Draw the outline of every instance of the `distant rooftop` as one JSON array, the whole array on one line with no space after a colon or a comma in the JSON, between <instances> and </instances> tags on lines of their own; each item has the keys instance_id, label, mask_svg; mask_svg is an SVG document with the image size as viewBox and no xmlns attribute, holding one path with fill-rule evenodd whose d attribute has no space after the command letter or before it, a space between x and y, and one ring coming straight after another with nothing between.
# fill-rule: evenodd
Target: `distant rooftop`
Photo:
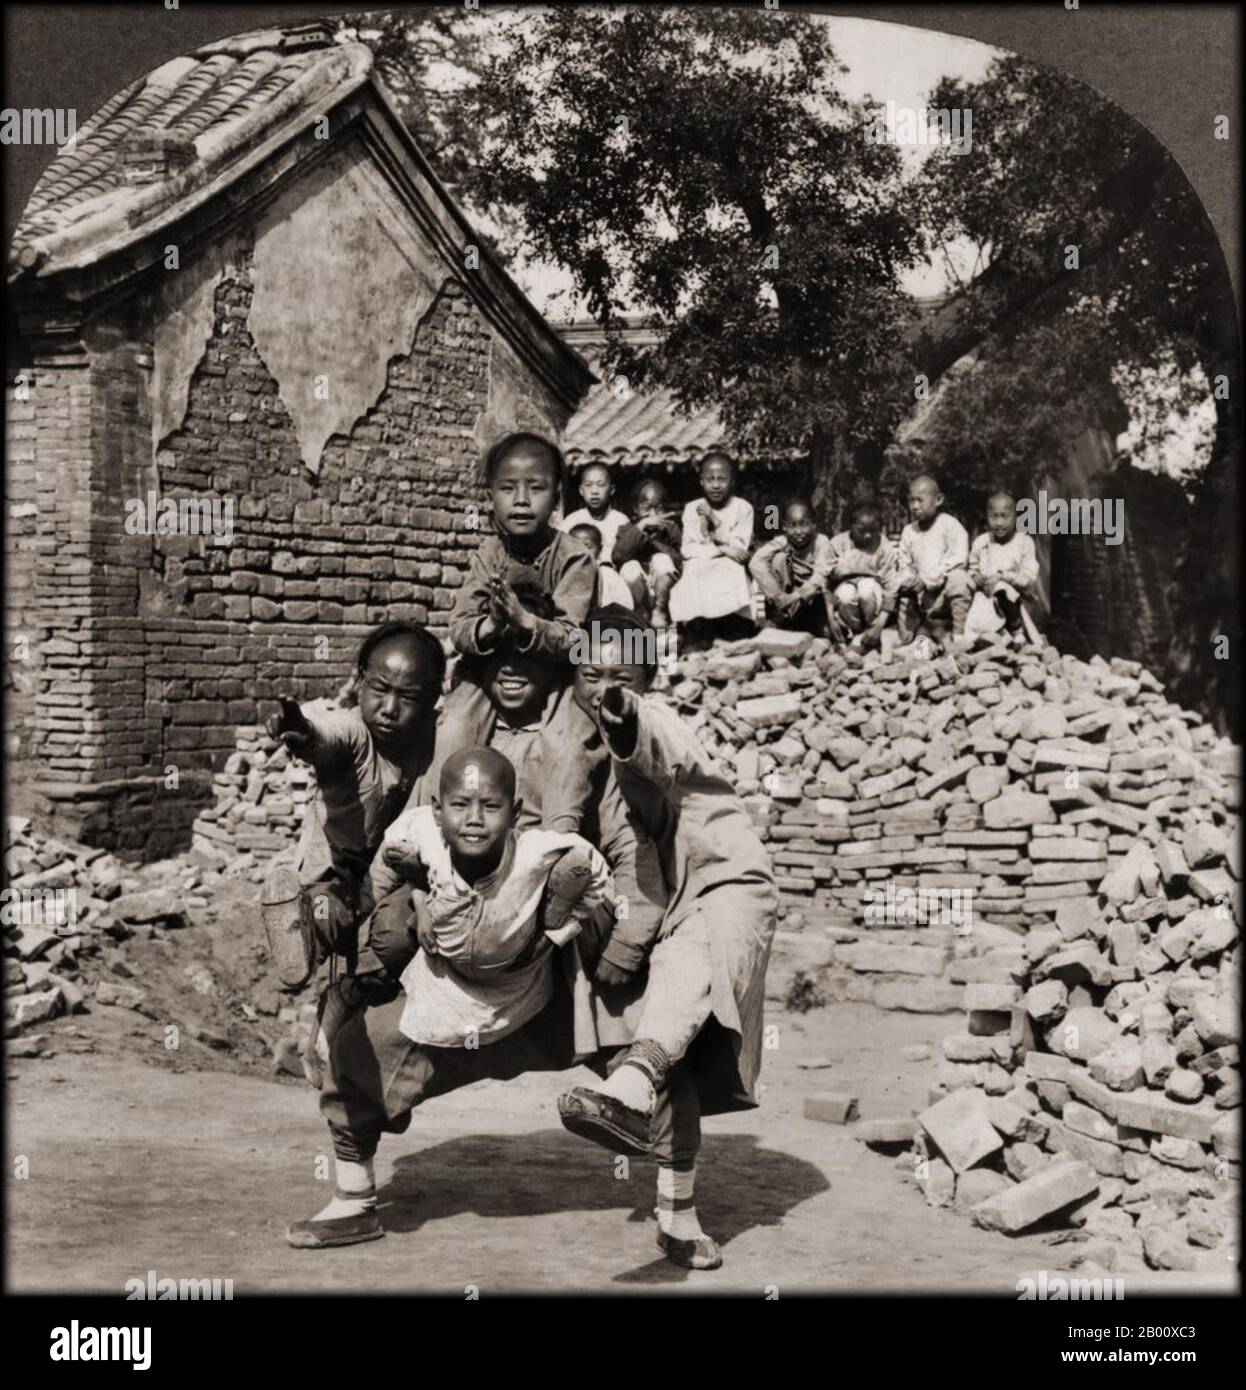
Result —
<instances>
[{"instance_id":1,"label":"distant rooftop","mask_svg":"<svg viewBox=\"0 0 1246 1390\"><path fill-rule=\"evenodd\" d=\"M806 456L799 447L758 457L739 450L725 428L719 411L713 407L684 413L668 390L636 391L622 389L618 383L604 379L591 388L565 430L562 445L569 466L577 471L591 462L603 462L615 468L694 468L706 452L715 447L726 447L740 459L742 467L785 467ZM597 322L587 318L556 329L562 338L588 361L598 375L606 337ZM640 316L633 317L623 331L623 340L636 343L653 342L655 334L643 327ZM947 301L947 294L917 299L920 320L924 321Z\"/></svg>"}]
</instances>

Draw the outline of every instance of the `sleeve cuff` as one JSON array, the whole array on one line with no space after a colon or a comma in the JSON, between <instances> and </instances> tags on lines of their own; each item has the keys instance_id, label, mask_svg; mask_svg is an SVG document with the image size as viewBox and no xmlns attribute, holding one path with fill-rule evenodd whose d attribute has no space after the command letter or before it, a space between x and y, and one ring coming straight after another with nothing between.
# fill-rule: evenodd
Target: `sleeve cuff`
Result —
<instances>
[{"instance_id":1,"label":"sleeve cuff","mask_svg":"<svg viewBox=\"0 0 1246 1390\"><path fill-rule=\"evenodd\" d=\"M612 935L602 952L602 957L618 968L634 974L643 964L646 954L646 949Z\"/></svg>"}]
</instances>

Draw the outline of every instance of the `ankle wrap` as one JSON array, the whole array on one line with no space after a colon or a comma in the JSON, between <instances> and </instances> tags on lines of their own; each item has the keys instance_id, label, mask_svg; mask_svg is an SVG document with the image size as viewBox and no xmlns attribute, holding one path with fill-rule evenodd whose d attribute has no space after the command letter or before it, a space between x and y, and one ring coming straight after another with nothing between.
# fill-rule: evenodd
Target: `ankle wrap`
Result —
<instances>
[{"instance_id":1,"label":"ankle wrap","mask_svg":"<svg viewBox=\"0 0 1246 1390\"><path fill-rule=\"evenodd\" d=\"M632 1044L623 1063L635 1065L645 1072L655 1087L661 1086L673 1063L667 1050L656 1042L648 1039L639 1039Z\"/></svg>"}]
</instances>

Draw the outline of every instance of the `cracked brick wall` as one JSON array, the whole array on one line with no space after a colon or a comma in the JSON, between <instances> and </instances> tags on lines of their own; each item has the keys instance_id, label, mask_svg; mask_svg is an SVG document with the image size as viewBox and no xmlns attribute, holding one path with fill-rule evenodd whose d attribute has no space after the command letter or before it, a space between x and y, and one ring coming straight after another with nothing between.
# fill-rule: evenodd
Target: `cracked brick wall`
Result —
<instances>
[{"instance_id":1,"label":"cracked brick wall","mask_svg":"<svg viewBox=\"0 0 1246 1390\"><path fill-rule=\"evenodd\" d=\"M10 502L18 512L9 534L9 631L31 633L31 654L10 697L9 734L20 777L50 795L52 825L94 843L150 858L183 847L238 734L278 692L302 700L333 693L347 677L358 641L373 625L394 618L424 621L443 636L449 608L488 515L479 468L478 424L490 409L490 371L496 368L493 331L460 283L447 278L419 323L408 352L389 361L386 388L348 433L330 437L315 476L303 464L294 425L248 330L251 290L245 258L216 288L213 330L191 380L185 417L152 456L148 394L151 330L137 302L100 329L89 366L74 373L35 372L33 399L10 414ZM156 488L161 497L233 500L233 536L223 545L210 536L130 534L126 529L126 503ZM534 381L524 384L524 417L556 436L566 415Z\"/></svg>"}]
</instances>

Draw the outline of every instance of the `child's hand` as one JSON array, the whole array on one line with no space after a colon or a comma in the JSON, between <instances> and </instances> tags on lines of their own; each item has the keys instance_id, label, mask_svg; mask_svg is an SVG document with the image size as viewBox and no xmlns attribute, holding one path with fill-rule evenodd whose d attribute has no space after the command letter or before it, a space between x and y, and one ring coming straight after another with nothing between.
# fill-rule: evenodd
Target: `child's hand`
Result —
<instances>
[{"instance_id":1,"label":"child's hand","mask_svg":"<svg viewBox=\"0 0 1246 1390\"><path fill-rule=\"evenodd\" d=\"M299 754L309 750L314 739L314 732L297 702L287 697L279 697L280 712L269 717L265 725L270 737L283 743L290 752Z\"/></svg>"},{"instance_id":2,"label":"child's hand","mask_svg":"<svg viewBox=\"0 0 1246 1390\"><path fill-rule=\"evenodd\" d=\"M391 840L382 844L382 857L387 866L406 876L412 876L424 868L423 861L410 843L400 840Z\"/></svg>"},{"instance_id":3,"label":"child's hand","mask_svg":"<svg viewBox=\"0 0 1246 1390\"><path fill-rule=\"evenodd\" d=\"M603 956L599 960L594 971L594 978L597 983L609 986L614 986L626 984L633 978L633 972L624 969L614 964Z\"/></svg>"},{"instance_id":4,"label":"child's hand","mask_svg":"<svg viewBox=\"0 0 1246 1390\"><path fill-rule=\"evenodd\" d=\"M882 613L872 621L861 636L860 640L861 650L868 650L879 645L882 633L886 624L886 614Z\"/></svg>"},{"instance_id":5,"label":"child's hand","mask_svg":"<svg viewBox=\"0 0 1246 1390\"><path fill-rule=\"evenodd\" d=\"M534 616L523 606L511 585L503 579L497 577L491 582L490 591L491 616L502 626L508 626L524 631L534 631L536 621Z\"/></svg>"},{"instance_id":6,"label":"child's hand","mask_svg":"<svg viewBox=\"0 0 1246 1390\"><path fill-rule=\"evenodd\" d=\"M612 750L624 757L630 756L635 747L638 731L639 704L635 694L619 686L611 686L605 693L598 706L598 715L604 737Z\"/></svg>"}]
</instances>

